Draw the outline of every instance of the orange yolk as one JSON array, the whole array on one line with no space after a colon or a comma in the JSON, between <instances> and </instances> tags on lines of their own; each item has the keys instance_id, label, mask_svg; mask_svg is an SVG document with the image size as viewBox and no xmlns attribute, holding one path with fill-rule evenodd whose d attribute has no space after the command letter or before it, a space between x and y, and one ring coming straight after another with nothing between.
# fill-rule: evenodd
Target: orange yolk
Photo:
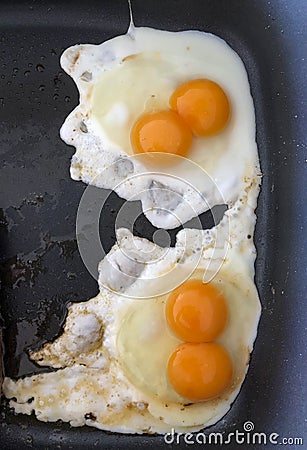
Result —
<instances>
[{"instance_id":1,"label":"orange yolk","mask_svg":"<svg viewBox=\"0 0 307 450\"><path fill-rule=\"evenodd\" d=\"M192 401L205 401L218 396L229 386L232 376L232 362L228 353L221 345L214 343L183 343L173 353L170 358L168 364L168 374L169 380L176 392L182 396Z\"/></svg>"},{"instance_id":2,"label":"orange yolk","mask_svg":"<svg viewBox=\"0 0 307 450\"><path fill-rule=\"evenodd\" d=\"M217 338L225 328L227 322L228 310L225 299L220 291L213 284L206 284L199 280L189 280L176 289L169 295L166 306L166 316L168 324L177 336L181 339L188 342L209 342Z\"/></svg>"},{"instance_id":3,"label":"orange yolk","mask_svg":"<svg viewBox=\"0 0 307 450\"><path fill-rule=\"evenodd\" d=\"M131 141L133 149L135 153L148 153L152 152L167 153L181 156L185 156L188 154L192 141L192 133L184 121L175 111L168 110L151 113L144 113L135 123L131 132Z\"/></svg>"},{"instance_id":4,"label":"orange yolk","mask_svg":"<svg viewBox=\"0 0 307 450\"><path fill-rule=\"evenodd\" d=\"M175 90L170 99L170 105L173 110L178 112L195 135L201 137L215 135L224 129L228 121L230 113L230 108L228 99L225 93L217 83L207 79L197 79L183 83Z\"/></svg>"}]
</instances>

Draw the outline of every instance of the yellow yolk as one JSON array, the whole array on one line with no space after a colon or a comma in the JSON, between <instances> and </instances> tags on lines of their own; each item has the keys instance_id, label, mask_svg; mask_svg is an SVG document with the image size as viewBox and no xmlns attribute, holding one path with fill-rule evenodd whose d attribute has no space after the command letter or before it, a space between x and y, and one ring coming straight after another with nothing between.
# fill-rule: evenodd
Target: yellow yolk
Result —
<instances>
[{"instance_id":1,"label":"yellow yolk","mask_svg":"<svg viewBox=\"0 0 307 450\"><path fill-rule=\"evenodd\" d=\"M188 154L192 141L192 134L191 132L183 120L175 111L168 110L151 113L144 113L135 123L131 132L131 141L133 149L135 153L168 153L181 156L185 156Z\"/></svg>"},{"instance_id":2,"label":"yellow yolk","mask_svg":"<svg viewBox=\"0 0 307 450\"><path fill-rule=\"evenodd\" d=\"M217 338L224 329L227 322L228 310L225 299L220 291L213 284L206 284L199 280L191 280L184 283L176 289L169 295L166 307L166 316L169 326L178 337L183 340L189 342L209 342Z\"/></svg>"},{"instance_id":3,"label":"yellow yolk","mask_svg":"<svg viewBox=\"0 0 307 450\"><path fill-rule=\"evenodd\" d=\"M168 378L174 389L182 396L194 402L201 401L205 401L218 396L227 388L231 381L232 375L232 362L228 353L221 345L214 343L183 343L173 353L170 358L168 364Z\"/></svg>"},{"instance_id":4,"label":"yellow yolk","mask_svg":"<svg viewBox=\"0 0 307 450\"><path fill-rule=\"evenodd\" d=\"M230 113L230 108L228 99L225 93L217 83L207 79L198 79L184 82L175 90L170 99L170 107L181 116L195 135L200 137L209 136L217 134L224 129L228 121Z\"/></svg>"}]
</instances>

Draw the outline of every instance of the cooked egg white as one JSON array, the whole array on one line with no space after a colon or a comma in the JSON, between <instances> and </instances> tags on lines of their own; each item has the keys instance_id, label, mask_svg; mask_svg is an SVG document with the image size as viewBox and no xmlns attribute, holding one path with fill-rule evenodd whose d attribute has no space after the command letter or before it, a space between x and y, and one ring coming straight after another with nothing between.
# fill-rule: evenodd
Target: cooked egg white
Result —
<instances>
[{"instance_id":1,"label":"cooked egg white","mask_svg":"<svg viewBox=\"0 0 307 450\"><path fill-rule=\"evenodd\" d=\"M38 419L45 421L64 420L77 427L85 424L106 430L137 433L151 432L164 433L174 429L178 431L198 430L214 423L226 413L238 393L244 379L257 330L261 304L253 281L255 251L252 239L255 217L254 211L259 186L251 183L234 206L225 215L219 225L210 230L183 230L178 233L175 248L164 249L144 239L134 237L128 230L118 230L117 243L99 266L99 296L85 302L72 304L69 308L63 334L54 341L43 346L41 350L31 353L31 358L40 365L54 367L56 371L40 374L15 381L5 377L3 388L4 393L17 413L31 414L33 410ZM174 277L177 284L189 278L210 280L222 290L227 301L229 312L229 321L217 341L225 346L231 357L234 369L231 385L218 397L204 402L192 403L175 392L166 378L166 365L168 357L180 340L169 331L165 321L164 306L168 291L174 287L169 284Z\"/></svg>"},{"instance_id":2,"label":"cooked egg white","mask_svg":"<svg viewBox=\"0 0 307 450\"><path fill-rule=\"evenodd\" d=\"M122 197L128 200L141 200L144 213L155 226L163 228L174 228L217 204L226 203L231 207L252 179L257 179L260 173L255 135L255 121L253 104L246 72L241 59L223 40L211 34L196 31L170 32L131 26L127 34L115 38L98 45L77 45L66 50L61 59L61 65L74 80L80 93L80 103L67 118L61 129L61 137L67 143L76 147L76 151L71 162L71 175L73 179L100 187L114 190ZM193 139L191 149L186 158L170 156L167 164L149 164L145 155L135 155L129 138L134 123L141 114L169 108L169 99L175 89L183 82L198 78L207 78L219 84L228 96L231 111L229 122L224 130L215 136Z\"/></svg>"}]
</instances>

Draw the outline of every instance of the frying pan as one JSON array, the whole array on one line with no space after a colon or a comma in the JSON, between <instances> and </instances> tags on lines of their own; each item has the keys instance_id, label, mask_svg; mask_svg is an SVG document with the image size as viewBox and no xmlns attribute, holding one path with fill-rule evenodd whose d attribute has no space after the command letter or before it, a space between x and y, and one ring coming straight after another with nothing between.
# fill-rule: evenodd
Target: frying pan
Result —
<instances>
[{"instance_id":1,"label":"frying pan","mask_svg":"<svg viewBox=\"0 0 307 450\"><path fill-rule=\"evenodd\" d=\"M59 138L59 129L66 116L78 103L77 91L72 81L59 67L59 57L64 48L77 43L98 43L126 32L129 21L127 1L123 0L58 2L57 1L2 1L0 17L0 137L1 167L0 214L1 312L3 321L5 375L15 377L45 371L28 361L27 350L37 348L60 333L65 316L67 302L83 301L97 294L97 283L86 270L78 252L75 236L76 211L85 186L69 179L69 165L74 149L65 145ZM257 212L258 217L255 240L258 254L256 264L256 281L263 307L263 311L249 371L239 396L227 416L207 431L228 433L240 430L246 421L253 422L255 432L276 433L281 437L304 437L304 389L306 385L306 359L303 330L306 323L306 312L303 304L306 294L306 251L304 247L304 219L306 215L304 164L304 85L306 45L305 22L307 15L307 4L302 0L189 0L146 1L132 0L136 26L147 26L169 30L199 29L221 36L236 50L246 64L256 111L257 135L263 179ZM32 416L15 415L2 398L1 430L1 447L7 449L32 448L40 449L129 448L170 448L160 436L137 436L108 433L87 427L71 428L67 423L41 423ZM101 226L107 252L115 241L115 215L123 201L112 193L102 213L104 219ZM153 230L143 216L136 231L150 240ZM185 448L190 446L181 441L174 448ZM238 444L230 443L227 448L238 448ZM210 226L210 219L203 225Z\"/></svg>"}]
</instances>

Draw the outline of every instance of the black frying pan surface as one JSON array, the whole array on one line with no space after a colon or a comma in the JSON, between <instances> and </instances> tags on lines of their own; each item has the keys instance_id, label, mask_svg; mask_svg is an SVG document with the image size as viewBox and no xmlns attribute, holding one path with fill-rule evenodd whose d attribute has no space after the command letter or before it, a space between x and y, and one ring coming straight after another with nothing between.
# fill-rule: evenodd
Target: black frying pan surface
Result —
<instances>
[{"instance_id":1,"label":"black frying pan surface","mask_svg":"<svg viewBox=\"0 0 307 450\"><path fill-rule=\"evenodd\" d=\"M60 334L68 301L83 301L97 294L97 284L85 268L78 252L75 236L75 223L77 207L85 186L69 179L69 165L74 149L65 145L59 138L59 129L66 116L79 102L74 82L59 67L59 56L65 48L76 43L97 43L126 32L129 21L128 7L126 0L84 1L2 1L0 15L0 150L1 157L0 196L0 234L1 311L4 327L5 375L15 377L45 370L28 361L27 351ZM226 417L206 432L229 432L242 431L244 422L252 421L256 432L277 433L280 437L304 437L304 394L306 374L306 360L304 336L306 284L306 251L304 247L304 217L306 222L306 184L303 176L304 152L304 88L306 45L305 21L307 16L306 3L302 0L218 0L168 0L164 2L133 0L135 25L172 30L197 29L214 33L225 39L240 55L247 68L256 110L257 134L263 178L262 188L257 210L258 218L255 238L258 254L256 265L256 281L263 306L263 312L248 374L239 397ZM1 430L1 447L5 449L33 448L42 449L139 448L168 448L162 437L119 435L88 428L71 428L67 423L41 423L32 416L15 415L2 399ZM112 193L103 211L102 237L107 252L115 241L114 225L117 211L124 202ZM141 216L134 232L150 239L155 229ZM205 228L213 225L208 213L202 219ZM190 448L182 439L174 448ZM238 449L238 443L233 442L224 447ZM269 441L266 448L273 448Z\"/></svg>"}]
</instances>

